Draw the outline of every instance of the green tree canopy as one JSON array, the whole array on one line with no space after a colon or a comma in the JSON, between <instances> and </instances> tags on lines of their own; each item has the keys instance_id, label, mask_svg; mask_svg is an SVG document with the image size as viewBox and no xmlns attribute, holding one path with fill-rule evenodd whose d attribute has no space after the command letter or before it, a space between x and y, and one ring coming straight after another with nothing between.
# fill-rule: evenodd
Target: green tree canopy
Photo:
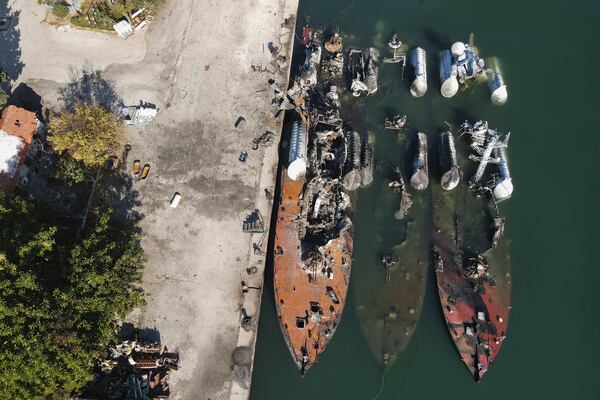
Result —
<instances>
[{"instance_id":1,"label":"green tree canopy","mask_svg":"<svg viewBox=\"0 0 600 400\"><path fill-rule=\"evenodd\" d=\"M109 212L101 213L90 221L88 230L81 240L76 240L69 229L52 223L45 213L39 212L33 204L21 197L0 192L0 344L0 399L63 399L90 380L94 363L103 352L115 329L115 322L144 301L139 286L144 257L136 236L131 230L116 226Z\"/></svg>"},{"instance_id":2,"label":"green tree canopy","mask_svg":"<svg viewBox=\"0 0 600 400\"><path fill-rule=\"evenodd\" d=\"M56 151L60 153L64 153L89 167L99 167L124 144L124 129L122 124L112 112L101 106L95 105L80 105L75 107L74 112L66 112L50 121L48 133L48 138Z\"/></svg>"}]
</instances>

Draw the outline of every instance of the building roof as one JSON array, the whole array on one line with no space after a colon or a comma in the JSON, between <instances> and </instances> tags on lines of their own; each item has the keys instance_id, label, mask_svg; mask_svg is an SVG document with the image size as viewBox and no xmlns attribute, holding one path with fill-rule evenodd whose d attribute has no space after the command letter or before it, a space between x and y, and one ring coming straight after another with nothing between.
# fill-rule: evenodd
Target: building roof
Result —
<instances>
[{"instance_id":1,"label":"building roof","mask_svg":"<svg viewBox=\"0 0 600 400\"><path fill-rule=\"evenodd\" d=\"M4 190L10 188L17 182L19 175L18 167L23 163L32 140L38 126L38 121L35 113L22 108L10 105L3 110L0 119L0 190Z\"/></svg>"}]
</instances>

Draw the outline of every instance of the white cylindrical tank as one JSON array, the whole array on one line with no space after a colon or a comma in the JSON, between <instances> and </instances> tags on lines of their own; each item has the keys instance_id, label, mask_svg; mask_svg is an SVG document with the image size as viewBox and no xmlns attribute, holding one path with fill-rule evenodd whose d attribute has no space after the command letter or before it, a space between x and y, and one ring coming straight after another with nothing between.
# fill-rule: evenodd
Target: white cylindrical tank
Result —
<instances>
[{"instance_id":1,"label":"white cylindrical tank","mask_svg":"<svg viewBox=\"0 0 600 400\"><path fill-rule=\"evenodd\" d=\"M287 173L290 179L297 181L303 179L306 174L307 168L307 160L306 156L307 144L307 132L304 122L297 120L293 122L291 134Z\"/></svg>"},{"instance_id":2,"label":"white cylindrical tank","mask_svg":"<svg viewBox=\"0 0 600 400\"><path fill-rule=\"evenodd\" d=\"M498 200L503 200L511 197L513 190L513 185L512 180L508 166L507 154L506 153L506 148L503 148L498 149L494 149L495 156L497 157L499 161L497 165L499 173L499 178L495 183L493 191L494 197Z\"/></svg>"},{"instance_id":3,"label":"white cylindrical tank","mask_svg":"<svg viewBox=\"0 0 600 400\"><path fill-rule=\"evenodd\" d=\"M411 50L411 63L413 67L415 74L415 78L410 86L410 90L411 94L415 97L422 97L426 93L427 89L426 55L425 49L418 47Z\"/></svg>"},{"instance_id":4,"label":"white cylindrical tank","mask_svg":"<svg viewBox=\"0 0 600 400\"><path fill-rule=\"evenodd\" d=\"M489 83L489 87L491 100L494 105L500 105L504 104L507 100L508 96L507 87L499 70L496 69L492 71L492 78Z\"/></svg>"},{"instance_id":5,"label":"white cylindrical tank","mask_svg":"<svg viewBox=\"0 0 600 400\"><path fill-rule=\"evenodd\" d=\"M441 86L440 91L443 97L448 98L453 97L457 92L459 88L459 84L456 76L457 74L456 67L452 61L452 55L450 51L446 49L440 52L440 76Z\"/></svg>"},{"instance_id":6,"label":"white cylindrical tank","mask_svg":"<svg viewBox=\"0 0 600 400\"><path fill-rule=\"evenodd\" d=\"M410 185L416 190L421 191L426 189L428 185L428 158L427 137L423 132L418 132L415 137L414 149L415 153L412 162L412 175L410 178Z\"/></svg>"},{"instance_id":7,"label":"white cylindrical tank","mask_svg":"<svg viewBox=\"0 0 600 400\"><path fill-rule=\"evenodd\" d=\"M503 200L511 197L513 190L513 188L512 179L506 179L508 180L503 180L497 183L495 187L494 188L494 197L498 200Z\"/></svg>"}]
</instances>

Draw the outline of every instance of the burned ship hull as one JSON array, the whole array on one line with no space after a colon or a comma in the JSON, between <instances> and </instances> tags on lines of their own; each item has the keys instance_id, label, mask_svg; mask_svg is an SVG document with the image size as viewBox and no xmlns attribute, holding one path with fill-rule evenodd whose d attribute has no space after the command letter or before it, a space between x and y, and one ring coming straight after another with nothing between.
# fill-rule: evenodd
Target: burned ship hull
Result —
<instances>
[{"instance_id":1,"label":"burned ship hull","mask_svg":"<svg viewBox=\"0 0 600 400\"><path fill-rule=\"evenodd\" d=\"M325 350L339 323L345 304L350 275L352 247L352 228L351 223L341 229L339 236L330 240L319 249L325 262L319 266L303 261L303 247L308 246L300 239L298 219L302 212L302 198L305 184L288 178L285 169L281 176L281 200L278 211L275 239L274 274L275 300L281 328L287 345L301 373L304 374L317 360L319 355Z\"/></svg>"},{"instance_id":2,"label":"burned ship hull","mask_svg":"<svg viewBox=\"0 0 600 400\"><path fill-rule=\"evenodd\" d=\"M476 381L480 380L488 370L498 354L506 336L510 310L511 290L510 259L507 239L503 236L504 220L496 215L496 211L484 196L467 189L466 185L459 185L452 191L443 190L437 183L432 189L433 219L433 260L440 302L450 335L463 361ZM460 165L464 171L469 165Z\"/></svg>"},{"instance_id":3,"label":"burned ship hull","mask_svg":"<svg viewBox=\"0 0 600 400\"><path fill-rule=\"evenodd\" d=\"M299 97L293 98L298 111L292 118L296 120L293 124L289 146L288 159L281 161L287 166L280 171L280 193L273 246L274 290L278 317L284 339L299 370L302 375L316 362L331 340L339 324L345 305L351 271L352 239L352 222L347 211L350 206L350 198L343 190L343 184L348 144L346 140L348 136L339 117L339 102L331 100L331 92L327 81L321 73L318 85L310 85L303 79L298 79L289 93L300 93ZM304 29L307 60L321 45L320 32L308 32ZM321 71L313 63L309 67Z\"/></svg>"}]
</instances>

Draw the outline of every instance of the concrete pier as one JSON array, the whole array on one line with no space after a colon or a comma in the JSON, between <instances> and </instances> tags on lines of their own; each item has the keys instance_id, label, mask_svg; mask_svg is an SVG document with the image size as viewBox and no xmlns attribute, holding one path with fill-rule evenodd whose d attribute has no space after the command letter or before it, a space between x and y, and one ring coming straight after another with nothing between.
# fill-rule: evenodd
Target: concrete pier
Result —
<instances>
[{"instance_id":1,"label":"concrete pier","mask_svg":"<svg viewBox=\"0 0 600 400\"><path fill-rule=\"evenodd\" d=\"M283 117L274 118L271 103L273 92L267 82L272 79L287 86L294 37L298 0L217 1L213 0L168 0L148 27L125 41L112 34L52 26L46 20L47 9L30 0L13 0L5 11L11 18L14 42L2 41L0 49L7 57L15 57L8 66L10 77L16 84L24 82L42 96L45 108L60 109L58 91L84 67L100 70L103 78L115 86L125 105L137 105L140 100L156 104L159 113L150 126L142 128L129 127L127 138L133 147L127 160L151 164L151 172L146 180L133 181L131 191L124 190L116 208L131 208L138 213L143 234L142 241L147 257L143 286L147 304L128 318L138 326L156 328L169 349L181 353L180 369L171 375L171 399L248 399L262 290L265 255L253 252L253 242L266 251L267 235L242 233L242 220L254 209L259 209L268 228L273 202L265 198L264 189L274 192L278 159L277 152ZM275 133L274 142L253 151L252 140L267 130ZM287 58L287 64L278 72L271 64L273 46L280 47L279 54ZM251 318L247 330L241 328L242 307ZM182 195L177 208L168 207L175 191ZM242 293L241 281L258 288ZM233 127L241 115L247 120L242 128ZM240 152L248 152L247 161L239 162ZM232 355L238 346L245 350L237 353L235 365ZM249 275L245 270L256 266L256 273Z\"/></svg>"}]
</instances>

